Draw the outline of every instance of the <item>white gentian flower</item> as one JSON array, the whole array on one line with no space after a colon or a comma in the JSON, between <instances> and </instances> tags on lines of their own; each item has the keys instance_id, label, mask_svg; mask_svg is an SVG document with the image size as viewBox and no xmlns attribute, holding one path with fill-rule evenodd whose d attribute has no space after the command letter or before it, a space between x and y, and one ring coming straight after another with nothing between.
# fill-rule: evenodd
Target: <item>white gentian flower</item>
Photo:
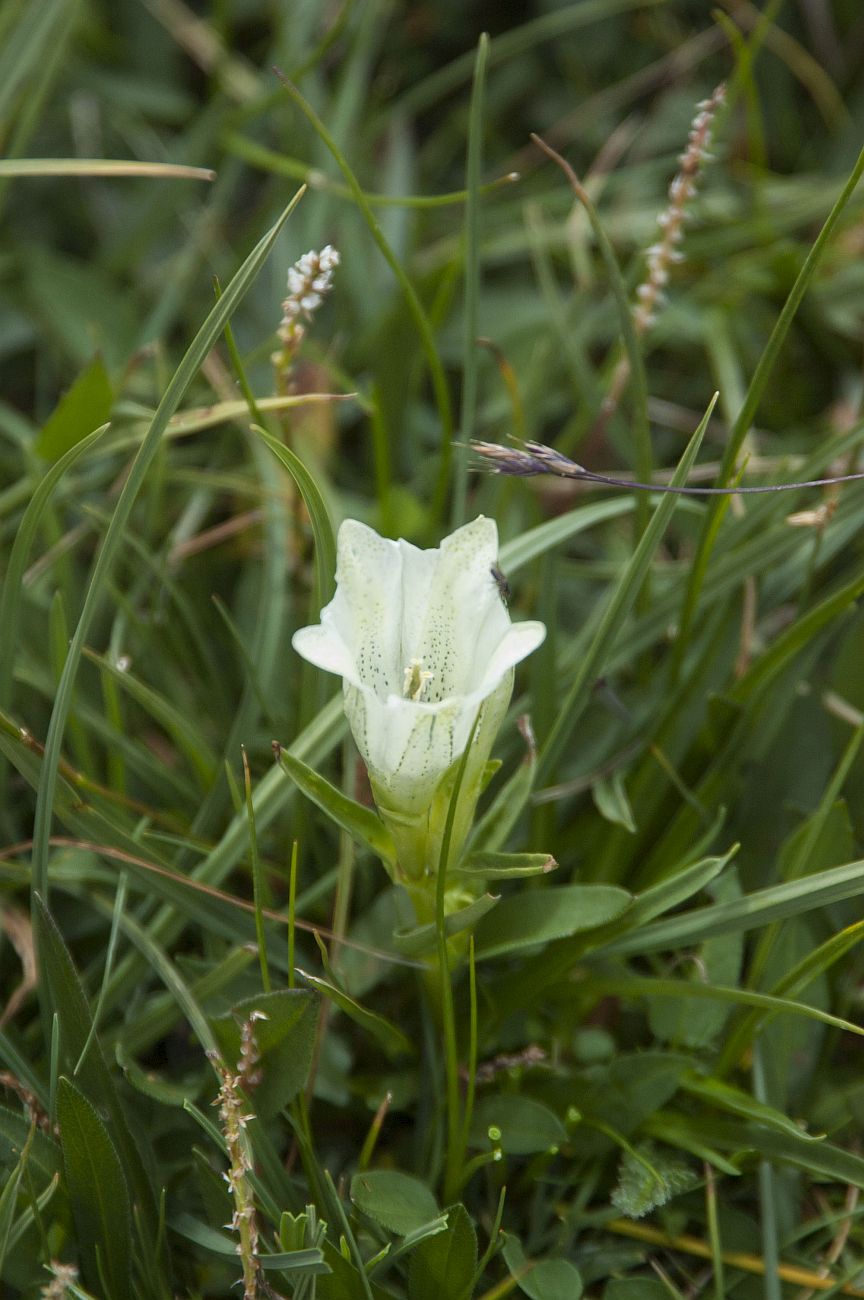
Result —
<instances>
[{"instance_id":1,"label":"white gentian flower","mask_svg":"<svg viewBox=\"0 0 864 1300\"><path fill-rule=\"evenodd\" d=\"M338 531L336 596L321 612L321 624L298 630L292 645L305 659L343 678L344 706L351 730L368 770L377 806L396 840L402 877L412 879L434 873L455 771L479 714L479 718L461 789L453 851L464 843L481 789L485 764L512 694L514 666L542 643L546 628L539 622L512 623L492 572L498 558L496 522L481 516L444 539L439 548L422 551L404 540L388 541L358 521L346 520Z\"/></svg>"}]
</instances>

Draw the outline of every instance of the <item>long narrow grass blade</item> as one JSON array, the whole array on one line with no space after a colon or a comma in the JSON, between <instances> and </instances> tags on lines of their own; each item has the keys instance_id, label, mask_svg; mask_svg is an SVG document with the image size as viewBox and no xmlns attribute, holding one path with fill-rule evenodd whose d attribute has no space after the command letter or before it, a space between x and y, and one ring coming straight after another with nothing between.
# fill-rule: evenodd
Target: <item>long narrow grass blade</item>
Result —
<instances>
[{"instance_id":1,"label":"long narrow grass blade","mask_svg":"<svg viewBox=\"0 0 864 1300\"><path fill-rule=\"evenodd\" d=\"M557 721L541 750L537 766L536 780L539 784L549 779L586 704L593 680L602 670L603 662L635 601L677 500L674 495L668 495L658 506L618 584L602 617L589 650L581 661L575 678L561 704ZM684 482L695 459L716 401L716 394L679 462L672 480L673 485Z\"/></svg>"},{"instance_id":2,"label":"long narrow grass blade","mask_svg":"<svg viewBox=\"0 0 864 1300\"><path fill-rule=\"evenodd\" d=\"M459 424L460 440L465 445L475 434L478 376L478 348L477 344L480 282L479 215L479 190L482 167L482 147L485 111L485 85L489 46L488 34L483 33L478 43L469 118L468 150L466 172L466 186L463 337L462 390ZM464 445L457 450L450 521L454 528L465 522L468 470L468 447Z\"/></svg>"},{"instance_id":3,"label":"long narrow grass blade","mask_svg":"<svg viewBox=\"0 0 864 1300\"><path fill-rule=\"evenodd\" d=\"M78 624L72 639L58 690L46 740L42 783L38 793L34 828L33 889L47 899L49 843L55 790L63 736L71 702L73 688L88 631L105 595L112 568L118 554L135 501L169 422L207 354L259 271L285 223L302 195L300 191L249 255L209 315L190 346L169 385L131 467L94 565Z\"/></svg>"}]
</instances>

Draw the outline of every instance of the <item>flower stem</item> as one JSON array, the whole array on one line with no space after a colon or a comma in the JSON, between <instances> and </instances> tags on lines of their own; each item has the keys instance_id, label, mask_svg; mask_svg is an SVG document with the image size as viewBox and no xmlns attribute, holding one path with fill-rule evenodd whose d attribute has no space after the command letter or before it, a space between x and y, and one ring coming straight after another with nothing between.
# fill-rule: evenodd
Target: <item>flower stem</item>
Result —
<instances>
[{"instance_id":1,"label":"flower stem","mask_svg":"<svg viewBox=\"0 0 864 1300\"><path fill-rule=\"evenodd\" d=\"M444 1042L447 1104L447 1134L444 1191L445 1203L454 1199L460 1183L462 1156L462 1127L460 1113L458 1069L458 1054L452 984L447 941L445 899L451 841L463 779L480 718L481 707L475 719L458 767L445 823L436 882L436 923L441 1005L441 1017Z\"/></svg>"}]
</instances>

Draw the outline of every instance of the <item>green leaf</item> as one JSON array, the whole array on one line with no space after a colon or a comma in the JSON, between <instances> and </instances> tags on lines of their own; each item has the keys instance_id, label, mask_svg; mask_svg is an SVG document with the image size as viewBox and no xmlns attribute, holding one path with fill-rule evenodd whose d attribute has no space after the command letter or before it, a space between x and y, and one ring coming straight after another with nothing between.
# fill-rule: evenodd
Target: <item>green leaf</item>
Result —
<instances>
[{"instance_id":1,"label":"green leaf","mask_svg":"<svg viewBox=\"0 0 864 1300\"><path fill-rule=\"evenodd\" d=\"M475 825L469 839L470 848L494 853L503 847L524 806L530 795L533 785L536 756L530 751L522 761Z\"/></svg>"},{"instance_id":2,"label":"green leaf","mask_svg":"<svg viewBox=\"0 0 864 1300\"><path fill-rule=\"evenodd\" d=\"M412 1253L409 1271L408 1286L409 1300L469 1300L474 1288L474 1277L477 1266L477 1237L471 1218L463 1205L457 1204L447 1211L447 1231L426 1239Z\"/></svg>"},{"instance_id":3,"label":"green leaf","mask_svg":"<svg viewBox=\"0 0 864 1300\"><path fill-rule=\"evenodd\" d=\"M170 1227L181 1236L191 1241L204 1250L237 1261L237 1239L215 1229L182 1211L170 1219ZM302 1271L311 1275L329 1274L330 1270L325 1262L322 1251L317 1248L308 1248L268 1255L259 1255L259 1262L266 1271Z\"/></svg>"},{"instance_id":4,"label":"green leaf","mask_svg":"<svg viewBox=\"0 0 864 1300\"><path fill-rule=\"evenodd\" d=\"M580 658L574 679L565 696L559 703L555 721L540 754L535 773L537 781L542 783L549 780L575 726L589 701L593 682L619 635L645 581L655 552L678 501L676 494L668 493L659 504L623 572L603 611L590 645ZM681 456L669 485L680 486L685 482L697 455L716 401L716 394Z\"/></svg>"},{"instance_id":5,"label":"green leaf","mask_svg":"<svg viewBox=\"0 0 864 1300\"><path fill-rule=\"evenodd\" d=\"M315 545L317 598L321 608L331 599L335 584L336 562L336 545L333 524L323 495L314 477L296 453L260 426L252 424L253 431L258 435L295 481L309 513Z\"/></svg>"},{"instance_id":6,"label":"green leaf","mask_svg":"<svg viewBox=\"0 0 864 1300\"><path fill-rule=\"evenodd\" d=\"M612 1205L628 1218L637 1219L664 1205L675 1196L690 1189L696 1181L696 1174L680 1160L666 1153L659 1152L652 1142L641 1143L635 1150L625 1150L619 1165L618 1182L610 1197Z\"/></svg>"},{"instance_id":7,"label":"green leaf","mask_svg":"<svg viewBox=\"0 0 864 1300\"><path fill-rule=\"evenodd\" d=\"M711 936L756 928L769 922L823 907L831 903L855 897L864 892L864 859L802 879L766 888L734 900L696 909L659 921L617 938L597 949L597 953L642 953L676 949Z\"/></svg>"},{"instance_id":8,"label":"green leaf","mask_svg":"<svg viewBox=\"0 0 864 1300\"><path fill-rule=\"evenodd\" d=\"M113 390L101 356L97 356L79 375L71 387L63 396L36 439L35 450L43 458L54 461L73 447L87 435L108 421L114 398Z\"/></svg>"},{"instance_id":9,"label":"green leaf","mask_svg":"<svg viewBox=\"0 0 864 1300\"><path fill-rule=\"evenodd\" d=\"M733 846L725 855L708 857L655 884L634 897L633 902L621 922L622 928L630 929L651 920L678 905L702 890L722 872L737 852L737 846Z\"/></svg>"},{"instance_id":10,"label":"green leaf","mask_svg":"<svg viewBox=\"0 0 864 1300\"><path fill-rule=\"evenodd\" d=\"M362 805L348 797L297 757L284 750L280 752L280 764L302 792L328 815L339 826L355 839L364 844L389 867L396 867L396 850L389 832L375 811Z\"/></svg>"},{"instance_id":11,"label":"green leaf","mask_svg":"<svg viewBox=\"0 0 864 1300\"><path fill-rule=\"evenodd\" d=\"M581 1078L577 1076L572 1081L569 1101L581 1111L588 1122L598 1119L604 1124L626 1135L637 1129L677 1092L682 1074L691 1066L691 1058L682 1054L649 1050L632 1052L619 1052L603 1070L593 1069Z\"/></svg>"},{"instance_id":12,"label":"green leaf","mask_svg":"<svg viewBox=\"0 0 864 1300\"><path fill-rule=\"evenodd\" d=\"M254 1090L253 1101L255 1112L262 1120L275 1115L294 1098L306 1082L313 1055L317 1017L318 998L311 991L284 989L247 998L235 1005L229 1014L210 1021L224 1059L230 1068L238 1061L241 1048L240 1026L257 1010L266 1018L255 1021L254 1035L259 1054L260 1081Z\"/></svg>"},{"instance_id":13,"label":"green leaf","mask_svg":"<svg viewBox=\"0 0 864 1300\"><path fill-rule=\"evenodd\" d=\"M548 1151L561 1145L567 1138L566 1129L556 1114L546 1106L528 1096L504 1094L482 1098L475 1109L471 1136L473 1145L488 1149L490 1144L501 1147L506 1154L525 1155ZM498 1131L500 1136L490 1136L489 1129Z\"/></svg>"},{"instance_id":14,"label":"green leaf","mask_svg":"<svg viewBox=\"0 0 864 1300\"><path fill-rule=\"evenodd\" d=\"M349 1196L356 1207L389 1231L402 1236L422 1228L439 1214L437 1202L427 1185L418 1179L394 1170L369 1170L353 1175Z\"/></svg>"},{"instance_id":15,"label":"green leaf","mask_svg":"<svg viewBox=\"0 0 864 1300\"><path fill-rule=\"evenodd\" d=\"M338 1248L328 1241L323 1241L322 1250L325 1261L330 1270L330 1274L316 1279L314 1295L316 1300L371 1300L393 1300L392 1293L385 1291L360 1274L359 1269L341 1254Z\"/></svg>"},{"instance_id":16,"label":"green leaf","mask_svg":"<svg viewBox=\"0 0 864 1300\"><path fill-rule=\"evenodd\" d=\"M416 1048L400 1029L382 1016L369 1010L333 984L323 978L302 972L304 980L333 1002L336 1006L368 1032L378 1041L388 1055L414 1054Z\"/></svg>"},{"instance_id":17,"label":"green leaf","mask_svg":"<svg viewBox=\"0 0 864 1300\"><path fill-rule=\"evenodd\" d=\"M32 1124L14 1169L0 1192L0 1276L2 1276L14 1220L21 1178L29 1162L30 1141L37 1128Z\"/></svg>"},{"instance_id":18,"label":"green leaf","mask_svg":"<svg viewBox=\"0 0 864 1300\"><path fill-rule=\"evenodd\" d=\"M616 770L610 778L600 778L592 785L592 793L595 805L602 816L610 823L620 825L631 833L636 833L637 828L624 784L623 774Z\"/></svg>"},{"instance_id":19,"label":"green leaf","mask_svg":"<svg viewBox=\"0 0 864 1300\"><path fill-rule=\"evenodd\" d=\"M57 691L45 742L42 778L38 791L33 834L33 889L47 898L50 840L64 733L71 706L75 682L88 633L107 593L112 571L137 499L151 465L158 452L169 423L182 398L234 310L250 287L300 196L298 195L280 215L269 231L259 240L212 309L193 340L166 388L149 428L127 473L101 546L95 558L77 626L73 635Z\"/></svg>"},{"instance_id":20,"label":"green leaf","mask_svg":"<svg viewBox=\"0 0 864 1300\"><path fill-rule=\"evenodd\" d=\"M100 1274L104 1278L108 1300L132 1300L132 1227L129 1193L120 1158L105 1125L96 1110L83 1094L64 1075L59 1082L57 1109L67 1186L77 1229L79 1249L83 1257L85 1283L101 1293Z\"/></svg>"},{"instance_id":21,"label":"green leaf","mask_svg":"<svg viewBox=\"0 0 864 1300\"><path fill-rule=\"evenodd\" d=\"M125 1174L131 1185L135 1202L143 1210L142 1222L147 1232L156 1234L156 1206L154 1193L139 1151L132 1137L97 1035L93 1036L83 1060L81 1055L91 1033L91 1019L83 989L74 965L54 920L37 893L33 913L36 942L41 975L59 1019L62 1061L75 1078L89 1101L107 1121L112 1142L119 1152Z\"/></svg>"},{"instance_id":22,"label":"green leaf","mask_svg":"<svg viewBox=\"0 0 864 1300\"><path fill-rule=\"evenodd\" d=\"M797 1140L808 1142L822 1142L825 1135L810 1134L797 1123L771 1106L757 1100L751 1094L714 1078L700 1076L689 1071L680 1078L679 1085L683 1090L711 1105L792 1136Z\"/></svg>"},{"instance_id":23,"label":"green leaf","mask_svg":"<svg viewBox=\"0 0 864 1300\"><path fill-rule=\"evenodd\" d=\"M53 492L69 469L84 455L106 436L111 426L105 425L82 440L56 463L47 468L30 495L27 506L19 522L6 563L6 570L0 594L0 709L8 708L12 698L13 674L17 651L22 642L19 630L19 614L26 567L32 545Z\"/></svg>"},{"instance_id":24,"label":"green leaf","mask_svg":"<svg viewBox=\"0 0 864 1300\"><path fill-rule=\"evenodd\" d=\"M30 1124L24 1115L0 1106L0 1159L5 1164L15 1159L28 1140L30 1132ZM42 1177L49 1179L61 1170L61 1153L59 1147L46 1133L37 1128L30 1145L29 1161L31 1165Z\"/></svg>"},{"instance_id":25,"label":"green leaf","mask_svg":"<svg viewBox=\"0 0 864 1300\"><path fill-rule=\"evenodd\" d=\"M695 1138L723 1149L738 1151L752 1150L769 1159L781 1161L802 1169L812 1176L821 1176L830 1180L864 1189L864 1157L846 1151L827 1141L814 1142L800 1134L781 1133L761 1124L749 1123L745 1121L701 1116L697 1119L675 1114L675 1121L685 1133L691 1129Z\"/></svg>"},{"instance_id":26,"label":"green leaf","mask_svg":"<svg viewBox=\"0 0 864 1300\"><path fill-rule=\"evenodd\" d=\"M765 1020L780 1014L788 1014L819 1022L852 1034L864 1035L864 1027L804 1003L770 994L763 994L738 986L729 987L703 983L697 980L666 979L649 977L607 976L590 971L590 993L600 997L609 995L617 997L672 998L688 1001L692 1000L719 1001L732 1005L755 1007L759 1018ZM740 1053L733 1053L731 1059L735 1061Z\"/></svg>"},{"instance_id":27,"label":"green leaf","mask_svg":"<svg viewBox=\"0 0 864 1300\"><path fill-rule=\"evenodd\" d=\"M510 896L502 900L495 912L495 917L479 927L477 934L477 959L484 959L561 938L605 924L622 914L631 902L631 894L617 887L597 884L540 888Z\"/></svg>"},{"instance_id":28,"label":"green leaf","mask_svg":"<svg viewBox=\"0 0 864 1300\"><path fill-rule=\"evenodd\" d=\"M520 1241L514 1236L507 1233L503 1250L504 1258L513 1278L517 1280L521 1291L532 1300L579 1300L584 1290L581 1275L574 1265L562 1258L554 1258L532 1261L526 1258Z\"/></svg>"},{"instance_id":29,"label":"green leaf","mask_svg":"<svg viewBox=\"0 0 864 1300\"><path fill-rule=\"evenodd\" d=\"M550 873L560 865L551 855L540 853L519 853L473 852L458 866L450 869L450 874L466 875L484 879L491 878L517 878Z\"/></svg>"},{"instance_id":30,"label":"green leaf","mask_svg":"<svg viewBox=\"0 0 864 1300\"><path fill-rule=\"evenodd\" d=\"M693 1049L706 1047L714 1041L725 1025L730 1009L719 1000L695 1005L688 998L677 1003L668 999L649 1003L649 1022L654 1036L664 1042L671 1042ZM703 943L686 973L688 980L724 986L736 986L739 980L743 948L743 935L739 934L710 938ZM733 867L729 872L707 887L712 898L722 901L742 896L736 872Z\"/></svg>"},{"instance_id":31,"label":"green leaf","mask_svg":"<svg viewBox=\"0 0 864 1300\"><path fill-rule=\"evenodd\" d=\"M499 903L500 896L486 894L459 910L445 916L444 929L447 938L474 928L485 915ZM394 946L406 956L417 956L432 949L437 942L437 927L434 922L410 929L397 931L393 935Z\"/></svg>"}]
</instances>

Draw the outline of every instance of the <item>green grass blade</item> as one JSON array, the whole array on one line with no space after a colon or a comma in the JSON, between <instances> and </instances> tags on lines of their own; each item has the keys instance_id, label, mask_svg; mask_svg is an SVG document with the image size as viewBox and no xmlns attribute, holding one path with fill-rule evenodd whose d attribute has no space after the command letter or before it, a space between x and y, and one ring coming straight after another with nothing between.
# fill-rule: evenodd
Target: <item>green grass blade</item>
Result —
<instances>
[{"instance_id":1,"label":"green grass blade","mask_svg":"<svg viewBox=\"0 0 864 1300\"><path fill-rule=\"evenodd\" d=\"M593 680L602 672L604 660L634 603L675 506L677 497L668 493L655 511L603 614L591 645L581 662L575 678L561 704L558 718L540 752L536 775L537 782L542 783L549 780L580 715L586 705ZM695 459L716 401L716 395L683 453L671 482L676 485L684 482Z\"/></svg>"},{"instance_id":2,"label":"green grass blade","mask_svg":"<svg viewBox=\"0 0 864 1300\"><path fill-rule=\"evenodd\" d=\"M211 311L186 353L167 389L128 474L102 545L95 561L80 617L72 640L52 713L46 741L42 782L38 793L34 829L33 866L33 890L45 896L48 888L49 843L57 775L65 726L70 707L75 679L89 629L105 595L113 566L136 499L170 420L208 352L221 333L227 320L250 286L274 244L282 227L299 200L298 193L268 233L259 241Z\"/></svg>"},{"instance_id":3,"label":"green grass blade","mask_svg":"<svg viewBox=\"0 0 864 1300\"><path fill-rule=\"evenodd\" d=\"M450 395L445 373L436 345L430 320L410 279L387 241L363 190L332 135L311 106L294 86L285 81L286 90L330 152L343 174L361 214L376 245L397 279L418 332L426 357L441 427L441 446L439 475L434 500L436 518L442 514L449 485L453 435L453 419Z\"/></svg>"},{"instance_id":4,"label":"green grass blade","mask_svg":"<svg viewBox=\"0 0 864 1300\"><path fill-rule=\"evenodd\" d=\"M478 321L480 284L479 207L479 191L482 168L482 149L485 120L485 87L490 37L484 32L478 42L470 107L466 175L464 287L462 387L459 427L460 438L463 444L475 436L478 380ZM450 522L455 529L465 522L469 447L462 445L456 451Z\"/></svg>"}]
</instances>

